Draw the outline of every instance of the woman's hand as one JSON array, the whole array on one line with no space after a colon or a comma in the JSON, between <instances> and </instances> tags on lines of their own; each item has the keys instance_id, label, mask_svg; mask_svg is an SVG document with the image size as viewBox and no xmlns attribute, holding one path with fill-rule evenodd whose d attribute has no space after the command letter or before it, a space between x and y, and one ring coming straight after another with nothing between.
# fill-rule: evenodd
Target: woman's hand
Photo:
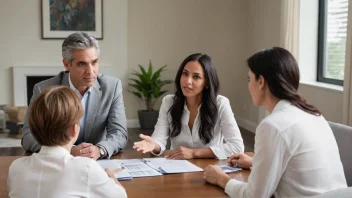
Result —
<instances>
[{"instance_id":1,"label":"woman's hand","mask_svg":"<svg viewBox=\"0 0 352 198\"><path fill-rule=\"evenodd\" d=\"M194 150L192 149L187 148L182 146L181 146L175 150L170 151L165 157L171 159L190 159L194 158Z\"/></svg>"},{"instance_id":2,"label":"woman's hand","mask_svg":"<svg viewBox=\"0 0 352 198\"><path fill-rule=\"evenodd\" d=\"M113 179L115 183L123 187L120 182L116 179L115 174L120 171L122 170L122 168L114 169L116 170L111 170L107 168L104 169L108 176L109 177Z\"/></svg>"},{"instance_id":3,"label":"woman's hand","mask_svg":"<svg viewBox=\"0 0 352 198\"><path fill-rule=\"evenodd\" d=\"M226 185L229 180L231 179L220 167L212 165L208 165L204 170L204 179L208 182L212 184L218 185L223 188L225 188Z\"/></svg>"},{"instance_id":4,"label":"woman's hand","mask_svg":"<svg viewBox=\"0 0 352 198\"><path fill-rule=\"evenodd\" d=\"M146 135L140 134L139 137L144 140L137 142L135 142L133 148L134 148L138 151L145 153L153 151L156 147L156 143L152 137Z\"/></svg>"},{"instance_id":5,"label":"woman's hand","mask_svg":"<svg viewBox=\"0 0 352 198\"><path fill-rule=\"evenodd\" d=\"M231 166L241 168L245 168L250 169L248 168L252 167L252 157L249 156L243 153L239 153L232 155L227 161Z\"/></svg>"}]
</instances>

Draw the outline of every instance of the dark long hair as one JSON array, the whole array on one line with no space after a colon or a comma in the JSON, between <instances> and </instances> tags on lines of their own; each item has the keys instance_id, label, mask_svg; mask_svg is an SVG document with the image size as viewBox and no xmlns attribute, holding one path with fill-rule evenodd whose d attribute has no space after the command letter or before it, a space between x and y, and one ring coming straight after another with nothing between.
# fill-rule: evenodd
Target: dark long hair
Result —
<instances>
[{"instance_id":1,"label":"dark long hair","mask_svg":"<svg viewBox=\"0 0 352 198\"><path fill-rule=\"evenodd\" d=\"M210 57L205 54L197 53L189 56L184 60L180 66L175 79L175 85L176 91L174 97L174 102L169 111L171 115L172 119L172 126L171 137L175 137L179 135L181 131L182 126L181 119L183 114L185 101L185 97L182 92L180 81L184 68L187 63L191 61L198 61L202 66L204 70L205 76L205 81L206 85L202 92L202 104L200 109L198 113L200 117L199 137L204 144L208 144L214 137L213 132L214 127L218 118L217 97L219 89L219 82L216 70L215 65Z\"/></svg>"},{"instance_id":2,"label":"dark long hair","mask_svg":"<svg viewBox=\"0 0 352 198\"><path fill-rule=\"evenodd\" d=\"M255 75L256 79L258 79L260 75L264 78L272 94L276 97L280 99L285 99L291 102L293 105L306 112L315 115L321 115L321 112L315 107L307 103L303 96L298 93L297 92L299 85L300 76L299 69L297 62L293 56L288 50L278 47L274 47L267 49L263 50L256 53L247 59L247 63L249 68Z\"/></svg>"}]
</instances>

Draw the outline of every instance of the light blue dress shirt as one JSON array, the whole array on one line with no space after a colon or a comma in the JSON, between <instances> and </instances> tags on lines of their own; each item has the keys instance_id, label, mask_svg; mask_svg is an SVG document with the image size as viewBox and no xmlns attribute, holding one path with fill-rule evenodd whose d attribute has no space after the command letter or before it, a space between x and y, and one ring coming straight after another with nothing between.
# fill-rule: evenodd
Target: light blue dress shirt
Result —
<instances>
[{"instance_id":1,"label":"light blue dress shirt","mask_svg":"<svg viewBox=\"0 0 352 198\"><path fill-rule=\"evenodd\" d=\"M91 91L91 87L85 92L83 96L80 93L74 86L71 81L70 76L69 74L69 82L70 88L76 92L80 98L81 99L81 103L83 108L83 115L81 119L80 120L80 130L79 135L76 142L75 141L75 145L77 145L83 142L84 142L85 125L87 114L88 108L88 104Z\"/></svg>"}]
</instances>

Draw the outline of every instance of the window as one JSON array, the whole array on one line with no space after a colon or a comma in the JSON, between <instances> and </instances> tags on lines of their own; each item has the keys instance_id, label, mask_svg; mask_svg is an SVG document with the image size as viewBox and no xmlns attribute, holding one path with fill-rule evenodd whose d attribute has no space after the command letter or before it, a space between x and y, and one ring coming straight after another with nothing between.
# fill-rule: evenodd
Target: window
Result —
<instances>
[{"instance_id":1,"label":"window","mask_svg":"<svg viewBox=\"0 0 352 198\"><path fill-rule=\"evenodd\" d=\"M348 11L348 0L319 0L319 14L318 47L318 72L317 80L322 82L339 85L343 85L344 74L345 58L346 42Z\"/></svg>"}]
</instances>

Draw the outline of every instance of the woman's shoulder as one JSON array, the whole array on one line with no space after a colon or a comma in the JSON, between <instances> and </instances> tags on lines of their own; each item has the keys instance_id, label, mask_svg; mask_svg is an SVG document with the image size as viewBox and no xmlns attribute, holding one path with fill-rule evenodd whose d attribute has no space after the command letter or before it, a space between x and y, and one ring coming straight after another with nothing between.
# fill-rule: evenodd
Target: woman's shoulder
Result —
<instances>
[{"instance_id":1,"label":"woman's shoulder","mask_svg":"<svg viewBox=\"0 0 352 198\"><path fill-rule=\"evenodd\" d=\"M230 103L228 98L224 96L220 95L217 95L217 99L216 97L217 101L217 104L219 107L225 105L225 104L229 104Z\"/></svg>"},{"instance_id":2,"label":"woman's shoulder","mask_svg":"<svg viewBox=\"0 0 352 198\"><path fill-rule=\"evenodd\" d=\"M230 100L226 97L222 95L217 95L217 101L228 101Z\"/></svg>"},{"instance_id":3,"label":"woman's shoulder","mask_svg":"<svg viewBox=\"0 0 352 198\"><path fill-rule=\"evenodd\" d=\"M164 95L163 100L174 100L174 96L176 95L173 94L169 94L165 96Z\"/></svg>"},{"instance_id":4,"label":"woman's shoulder","mask_svg":"<svg viewBox=\"0 0 352 198\"><path fill-rule=\"evenodd\" d=\"M174 100L174 94L170 94L165 96L164 96L162 100L163 105L164 104L167 104L168 106L172 104L173 104Z\"/></svg>"}]
</instances>

